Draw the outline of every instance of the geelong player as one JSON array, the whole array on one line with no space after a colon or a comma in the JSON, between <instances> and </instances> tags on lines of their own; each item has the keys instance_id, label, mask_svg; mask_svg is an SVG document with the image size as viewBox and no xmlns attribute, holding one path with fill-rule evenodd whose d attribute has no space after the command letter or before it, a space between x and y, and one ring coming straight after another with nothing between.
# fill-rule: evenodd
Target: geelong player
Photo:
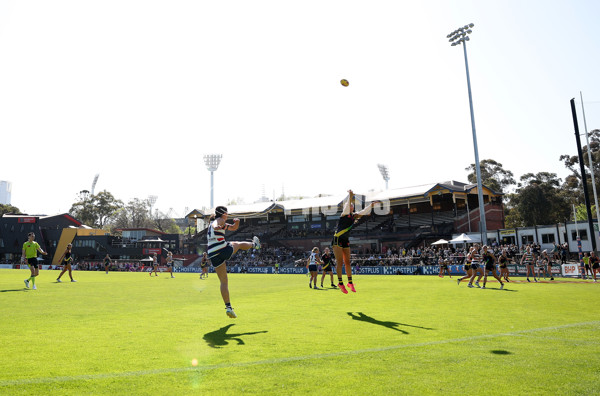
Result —
<instances>
[{"instance_id":1,"label":"geelong player","mask_svg":"<svg viewBox=\"0 0 600 396\"><path fill-rule=\"evenodd\" d=\"M484 275L484 271L481 265L481 257L478 244L475 244L472 249L471 256L471 263L472 275L468 285L468 287L474 287L473 284L476 275L478 275L477 281L475 282L475 286L480 287L479 282Z\"/></svg>"},{"instance_id":2,"label":"geelong player","mask_svg":"<svg viewBox=\"0 0 600 396\"><path fill-rule=\"evenodd\" d=\"M338 280L338 287L344 294L348 293L342 279L342 266L345 266L348 283L348 287L352 292L356 292L352 279L352 272L350 256L350 252L349 235L352 228L356 221L363 216L369 215L376 200L359 212L354 212L354 194L352 190L348 190L349 195L344 204L342 213L337 225L332 244L336 262L336 268Z\"/></svg>"},{"instance_id":3,"label":"geelong player","mask_svg":"<svg viewBox=\"0 0 600 396\"><path fill-rule=\"evenodd\" d=\"M63 269L57 279L57 282L62 282L60 279L64 273L68 270L68 273L72 283L77 281L73 279L72 274L72 269L71 264L73 259L71 251L72 251L72 244L69 243L65 251L59 260L62 266L63 264Z\"/></svg>"},{"instance_id":4,"label":"geelong player","mask_svg":"<svg viewBox=\"0 0 600 396\"><path fill-rule=\"evenodd\" d=\"M252 242L229 242L225 241L225 231L236 231L239 227L240 220L235 218L232 223L227 223L228 215L227 208L223 206L216 206L215 211L214 219L210 224L207 232L208 252L208 256L215 270L220 281L220 290L226 309L226 314L231 318L237 317L230 303L230 299L228 287L228 282L226 261L239 250L260 249L260 241L255 235Z\"/></svg>"},{"instance_id":5,"label":"geelong player","mask_svg":"<svg viewBox=\"0 0 600 396\"><path fill-rule=\"evenodd\" d=\"M155 274L155 276L158 276L158 260L157 253L154 253L152 257L152 263L153 269L150 271L149 276L151 277L153 271Z\"/></svg>"},{"instance_id":6,"label":"geelong player","mask_svg":"<svg viewBox=\"0 0 600 396\"><path fill-rule=\"evenodd\" d=\"M40 246L35 240L35 235L32 231L28 235L28 241L23 244L22 255L22 262L26 261L29 267L31 274L30 278L23 281L28 289L30 280L31 281L33 290L37 289L35 284L36 278L39 274L39 270L37 256L38 251L43 255L48 254L42 250Z\"/></svg>"},{"instance_id":7,"label":"geelong player","mask_svg":"<svg viewBox=\"0 0 600 396\"><path fill-rule=\"evenodd\" d=\"M317 265L321 265L323 263L319 255L319 251L318 247L314 247L311 252L310 256L308 260L306 266L310 274L309 287L313 288L312 284L314 283L314 288L317 289L317 280L318 274L317 269Z\"/></svg>"},{"instance_id":8,"label":"geelong player","mask_svg":"<svg viewBox=\"0 0 600 396\"><path fill-rule=\"evenodd\" d=\"M173 254L170 250L167 254L166 261L167 270L170 274L170 278L174 278L173 273Z\"/></svg>"},{"instance_id":9,"label":"geelong player","mask_svg":"<svg viewBox=\"0 0 600 396\"><path fill-rule=\"evenodd\" d=\"M526 270L527 282L531 282L529 278L529 272L530 274L530 271L534 278L534 281L537 282L537 280L535 277L534 266L534 262L535 258L531 250L531 247L527 246L525 253L522 257L520 263L522 266L524 262L525 264L527 269Z\"/></svg>"}]
</instances>

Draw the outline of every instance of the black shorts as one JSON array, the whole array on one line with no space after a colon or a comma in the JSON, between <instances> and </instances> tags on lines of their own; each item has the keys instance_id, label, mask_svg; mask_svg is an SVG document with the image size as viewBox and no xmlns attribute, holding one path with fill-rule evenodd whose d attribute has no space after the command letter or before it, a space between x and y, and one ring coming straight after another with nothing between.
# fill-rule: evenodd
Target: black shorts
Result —
<instances>
[{"instance_id":1,"label":"black shorts","mask_svg":"<svg viewBox=\"0 0 600 396\"><path fill-rule=\"evenodd\" d=\"M441 268L441 270L448 270L448 266L446 265L442 265Z\"/></svg>"},{"instance_id":2,"label":"black shorts","mask_svg":"<svg viewBox=\"0 0 600 396\"><path fill-rule=\"evenodd\" d=\"M216 268L217 267L230 258L233 254L233 246L229 243L227 243L227 246L220 250L212 257L210 257L210 259L212 266Z\"/></svg>"},{"instance_id":3,"label":"black shorts","mask_svg":"<svg viewBox=\"0 0 600 396\"><path fill-rule=\"evenodd\" d=\"M507 267L507 265L505 264L501 264L500 267L502 269L506 269Z\"/></svg>"},{"instance_id":4,"label":"black shorts","mask_svg":"<svg viewBox=\"0 0 600 396\"><path fill-rule=\"evenodd\" d=\"M496 269L496 267L494 263L486 263L485 267L486 271L492 271Z\"/></svg>"},{"instance_id":5,"label":"black shorts","mask_svg":"<svg viewBox=\"0 0 600 396\"><path fill-rule=\"evenodd\" d=\"M31 257L33 258L28 258L27 261L28 265L35 267L33 268L38 268L38 261L37 257Z\"/></svg>"},{"instance_id":6,"label":"black shorts","mask_svg":"<svg viewBox=\"0 0 600 396\"><path fill-rule=\"evenodd\" d=\"M593 269L597 269L600 268L600 264L598 263L594 263L592 266Z\"/></svg>"},{"instance_id":7,"label":"black shorts","mask_svg":"<svg viewBox=\"0 0 600 396\"><path fill-rule=\"evenodd\" d=\"M465 271L469 271L471 269L471 265L469 264L465 264L463 268L464 268Z\"/></svg>"},{"instance_id":8,"label":"black shorts","mask_svg":"<svg viewBox=\"0 0 600 396\"><path fill-rule=\"evenodd\" d=\"M591 269L590 268L589 264L585 264L585 269L587 270Z\"/></svg>"},{"instance_id":9,"label":"black shorts","mask_svg":"<svg viewBox=\"0 0 600 396\"><path fill-rule=\"evenodd\" d=\"M477 270L479 268L479 264L471 264L471 269L473 270Z\"/></svg>"},{"instance_id":10,"label":"black shorts","mask_svg":"<svg viewBox=\"0 0 600 396\"><path fill-rule=\"evenodd\" d=\"M309 271L312 272L316 272L317 270L317 266L316 264L312 264L308 266Z\"/></svg>"},{"instance_id":11,"label":"black shorts","mask_svg":"<svg viewBox=\"0 0 600 396\"><path fill-rule=\"evenodd\" d=\"M333 236L332 246L337 246L343 248L348 248L350 247L349 238L343 235L339 237Z\"/></svg>"},{"instance_id":12,"label":"black shorts","mask_svg":"<svg viewBox=\"0 0 600 396\"><path fill-rule=\"evenodd\" d=\"M333 266L328 265L330 266L324 267L322 269L324 273L329 272L333 272L332 267Z\"/></svg>"},{"instance_id":13,"label":"black shorts","mask_svg":"<svg viewBox=\"0 0 600 396\"><path fill-rule=\"evenodd\" d=\"M67 265L71 265L71 261L64 261L60 264L66 267Z\"/></svg>"}]
</instances>

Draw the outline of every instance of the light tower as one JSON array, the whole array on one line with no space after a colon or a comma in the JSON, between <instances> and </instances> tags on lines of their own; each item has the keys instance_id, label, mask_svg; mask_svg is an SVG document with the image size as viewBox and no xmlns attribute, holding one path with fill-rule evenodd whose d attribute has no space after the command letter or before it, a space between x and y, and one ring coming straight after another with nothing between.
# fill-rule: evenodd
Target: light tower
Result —
<instances>
[{"instance_id":1,"label":"light tower","mask_svg":"<svg viewBox=\"0 0 600 396\"><path fill-rule=\"evenodd\" d=\"M389 170L387 166L382 164L377 164L377 165L382 176L385 182L386 186L386 191L388 188L388 182L390 178L389 175Z\"/></svg>"},{"instance_id":2,"label":"light tower","mask_svg":"<svg viewBox=\"0 0 600 396\"><path fill-rule=\"evenodd\" d=\"M487 229L483 196L481 174L478 150L476 131L474 117L473 105L467 55L466 46L466 42L470 40L468 35L472 33L473 23L459 28L447 35L447 37L451 43L452 46L463 45L467 82L470 110L475 161L477 183L480 218L480 231L482 238L482 243L487 245Z\"/></svg>"},{"instance_id":3,"label":"light tower","mask_svg":"<svg viewBox=\"0 0 600 396\"><path fill-rule=\"evenodd\" d=\"M221 161L222 155L220 154L208 154L203 157L207 168L211 173L211 190L210 202L211 208L214 208L214 173L218 168Z\"/></svg>"},{"instance_id":4,"label":"light tower","mask_svg":"<svg viewBox=\"0 0 600 396\"><path fill-rule=\"evenodd\" d=\"M150 215L152 215L152 209L154 206L157 200L158 196L154 195L149 195L148 197L148 201L150 208Z\"/></svg>"}]
</instances>

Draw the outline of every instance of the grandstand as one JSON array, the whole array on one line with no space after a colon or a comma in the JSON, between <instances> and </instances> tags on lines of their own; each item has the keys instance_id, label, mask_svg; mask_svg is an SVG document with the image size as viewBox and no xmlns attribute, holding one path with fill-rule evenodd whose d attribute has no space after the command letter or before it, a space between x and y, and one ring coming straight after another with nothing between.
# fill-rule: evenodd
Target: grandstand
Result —
<instances>
[{"instance_id":1,"label":"grandstand","mask_svg":"<svg viewBox=\"0 0 600 396\"><path fill-rule=\"evenodd\" d=\"M408 248L443 238L451 239L452 234L469 231L478 231L479 215L477 185L454 181L441 182L356 195L356 207L359 211L364 205L376 200L382 202L371 215L363 218L354 227L351 238L353 253L380 251L382 247ZM236 217L241 219L240 229L227 235L229 240L247 240L257 234L265 246L286 248L292 250L308 250L315 246L324 247L330 245L332 235L342 210L345 194L295 200L261 202L247 205L236 205L228 207L230 218ZM503 228L502 194L483 186L483 190L488 230L495 230ZM205 228L215 208L205 211L195 209L186 216L191 223L196 222L199 230ZM205 249L206 235L204 229L195 236L194 241L200 251Z\"/></svg>"}]
</instances>

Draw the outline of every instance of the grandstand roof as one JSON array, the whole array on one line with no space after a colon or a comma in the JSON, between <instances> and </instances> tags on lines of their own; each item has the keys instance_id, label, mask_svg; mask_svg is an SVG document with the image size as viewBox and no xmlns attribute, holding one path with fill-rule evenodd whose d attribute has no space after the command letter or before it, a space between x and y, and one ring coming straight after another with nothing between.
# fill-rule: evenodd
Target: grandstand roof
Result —
<instances>
[{"instance_id":1,"label":"grandstand roof","mask_svg":"<svg viewBox=\"0 0 600 396\"><path fill-rule=\"evenodd\" d=\"M378 200L401 201L414 200L426 202L431 194L452 193L472 194L477 192L477 185L453 181L441 182L391 189L363 194L355 193L355 197L361 202L363 198L367 202ZM290 200L262 202L250 204L228 206L228 212L232 215L243 217L249 217L258 216L272 212L282 212L291 213L291 211L296 211L319 207L330 207L339 206L348 195L333 195L329 196ZM204 217L214 214L214 208L207 210L201 210L195 209L185 217ZM484 194L493 195L502 195L484 186L483 185Z\"/></svg>"}]
</instances>

